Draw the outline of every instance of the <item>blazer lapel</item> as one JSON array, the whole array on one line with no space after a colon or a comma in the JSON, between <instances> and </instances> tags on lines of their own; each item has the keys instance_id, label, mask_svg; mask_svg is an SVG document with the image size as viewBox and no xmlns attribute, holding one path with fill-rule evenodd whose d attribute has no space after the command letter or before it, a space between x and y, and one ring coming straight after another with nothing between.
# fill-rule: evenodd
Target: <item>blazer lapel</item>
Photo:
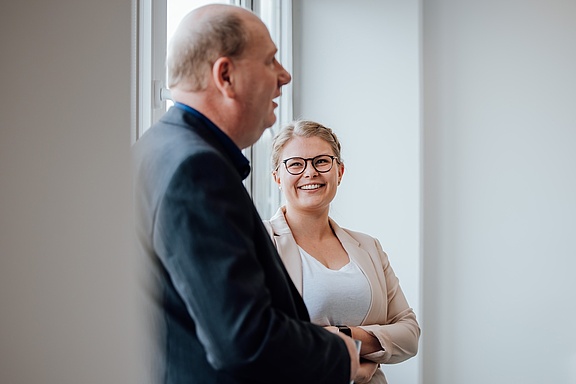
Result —
<instances>
[{"instance_id":1,"label":"blazer lapel","mask_svg":"<svg viewBox=\"0 0 576 384\"><path fill-rule=\"evenodd\" d=\"M297 244L284 217L283 206L276 213L269 221L273 231L274 241L285 267L300 295L302 295L303 290L302 271L302 263Z\"/></svg>"},{"instance_id":2,"label":"blazer lapel","mask_svg":"<svg viewBox=\"0 0 576 384\"><path fill-rule=\"evenodd\" d=\"M366 318L362 321L362 325L374 320L369 316L374 313L373 308L381 298L378 297L380 290L379 286L374 285L380 280L376 272L376 266L373 261L370 254L364 249L360 243L331 219L330 218L330 223L336 235L351 259L355 262L366 276L370 286L371 292L371 300L369 309Z\"/></svg>"}]
</instances>

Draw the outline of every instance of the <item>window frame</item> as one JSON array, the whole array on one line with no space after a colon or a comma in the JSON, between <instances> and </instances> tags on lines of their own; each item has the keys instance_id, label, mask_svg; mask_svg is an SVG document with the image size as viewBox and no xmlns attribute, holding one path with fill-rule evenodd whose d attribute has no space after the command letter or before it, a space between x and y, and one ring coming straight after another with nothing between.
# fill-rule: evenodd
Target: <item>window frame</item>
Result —
<instances>
[{"instance_id":1,"label":"window frame","mask_svg":"<svg viewBox=\"0 0 576 384\"><path fill-rule=\"evenodd\" d=\"M274 182L271 174L272 170L270 157L273 138L283 124L290 122L293 118L293 93L292 82L282 87L282 94L279 99L276 114L277 118L275 124L267 130L255 144L243 151L252 165L252 171L245 181L245 185L258 211L263 218L269 219L282 204L282 194ZM289 73L293 73L292 46L292 0L253 0L251 5L253 11L261 17L268 27L272 38L278 48L278 60ZM262 14L267 11L267 15Z\"/></svg>"}]
</instances>

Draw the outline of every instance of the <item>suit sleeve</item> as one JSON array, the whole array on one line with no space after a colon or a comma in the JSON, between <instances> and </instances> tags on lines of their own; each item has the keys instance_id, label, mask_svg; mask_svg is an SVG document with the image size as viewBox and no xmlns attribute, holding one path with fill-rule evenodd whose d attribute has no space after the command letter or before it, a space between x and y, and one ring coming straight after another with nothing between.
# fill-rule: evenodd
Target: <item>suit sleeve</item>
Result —
<instances>
[{"instance_id":1,"label":"suit sleeve","mask_svg":"<svg viewBox=\"0 0 576 384\"><path fill-rule=\"evenodd\" d=\"M394 364L404 361L416 355L418 350L418 344L420 333L420 329L414 312L409 306L405 296L400 286L399 281L390 264L388 257L382 248L378 240L374 239L383 270L386 284L385 288L386 292L388 310L386 315L386 319L382 319L382 324L368 325L364 325L360 327L377 338L382 346L382 350L363 356L365 358L380 363Z\"/></svg>"},{"instance_id":2,"label":"suit sleeve","mask_svg":"<svg viewBox=\"0 0 576 384\"><path fill-rule=\"evenodd\" d=\"M286 279L278 262L273 262L274 253L262 254L260 245L255 243L255 232L264 232L260 219L253 212L252 203L234 169L216 153L207 151L190 157L176 170L158 209L154 231L154 247L185 307L187 314L192 318L198 338L205 349L208 362L216 369L244 378L249 382L295 383L300 382L331 383L348 383L350 364L346 346L340 338L308 322L298 321L273 305L269 288L271 280Z\"/></svg>"}]
</instances>

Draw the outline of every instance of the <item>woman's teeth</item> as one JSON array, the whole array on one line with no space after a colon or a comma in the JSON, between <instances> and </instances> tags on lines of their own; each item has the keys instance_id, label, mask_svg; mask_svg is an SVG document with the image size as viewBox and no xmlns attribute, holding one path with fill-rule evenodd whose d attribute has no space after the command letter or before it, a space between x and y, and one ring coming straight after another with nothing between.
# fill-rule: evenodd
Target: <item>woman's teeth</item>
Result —
<instances>
[{"instance_id":1,"label":"woman's teeth","mask_svg":"<svg viewBox=\"0 0 576 384\"><path fill-rule=\"evenodd\" d=\"M300 189L308 190L317 189L321 187L323 185L317 184L311 184L309 185L305 185L300 187Z\"/></svg>"}]
</instances>

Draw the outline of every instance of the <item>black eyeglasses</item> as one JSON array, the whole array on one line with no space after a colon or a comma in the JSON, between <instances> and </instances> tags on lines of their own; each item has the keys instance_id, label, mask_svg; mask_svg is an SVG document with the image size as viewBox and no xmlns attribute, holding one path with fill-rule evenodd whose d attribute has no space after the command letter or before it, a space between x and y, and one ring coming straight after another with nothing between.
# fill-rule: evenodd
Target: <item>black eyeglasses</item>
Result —
<instances>
[{"instance_id":1,"label":"black eyeglasses","mask_svg":"<svg viewBox=\"0 0 576 384\"><path fill-rule=\"evenodd\" d=\"M316 171L320 173L324 173L328 172L332 169L334 160L339 161L335 156L327 155L320 155L312 158L292 157L284 160L281 162L285 165L287 172L293 175L297 175L302 174L305 170L307 166L308 161L311 161L313 167Z\"/></svg>"}]
</instances>

